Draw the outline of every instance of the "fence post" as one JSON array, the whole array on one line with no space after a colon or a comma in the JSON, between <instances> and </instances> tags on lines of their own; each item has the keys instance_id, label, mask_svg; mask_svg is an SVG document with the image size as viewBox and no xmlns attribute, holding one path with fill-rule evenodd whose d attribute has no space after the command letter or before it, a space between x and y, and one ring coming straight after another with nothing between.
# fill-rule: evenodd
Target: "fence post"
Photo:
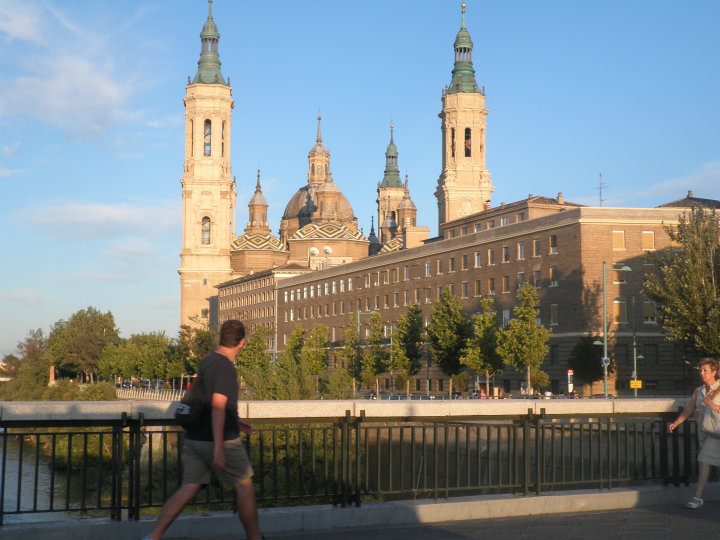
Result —
<instances>
[{"instance_id":1,"label":"fence post","mask_svg":"<svg viewBox=\"0 0 720 540\"><path fill-rule=\"evenodd\" d=\"M535 455L536 465L535 469L536 479L536 495L541 495L542 489L543 470L544 458L543 456L544 452L544 440L541 422L545 417L546 412L544 408L541 407L540 414L535 416L534 420L535 428Z\"/></svg>"},{"instance_id":2,"label":"fence post","mask_svg":"<svg viewBox=\"0 0 720 540\"><path fill-rule=\"evenodd\" d=\"M122 411L120 421L113 423L112 437L111 474L111 519L118 521L122 520L122 502L123 466L122 445L124 428L127 424L127 413Z\"/></svg>"},{"instance_id":3,"label":"fence post","mask_svg":"<svg viewBox=\"0 0 720 540\"><path fill-rule=\"evenodd\" d=\"M142 447L142 439L143 435L142 430L144 426L144 413L140 412L138 416L138 420L129 422L129 445L128 466L129 470L128 491L128 519L140 520L140 467Z\"/></svg>"},{"instance_id":4,"label":"fence post","mask_svg":"<svg viewBox=\"0 0 720 540\"><path fill-rule=\"evenodd\" d=\"M361 489L360 485L361 471L361 424L365 419L365 410L360 410L360 417L355 419L355 468L356 472L355 477L355 507L361 507Z\"/></svg>"},{"instance_id":5,"label":"fence post","mask_svg":"<svg viewBox=\"0 0 720 540\"><path fill-rule=\"evenodd\" d=\"M533 409L528 407L528 414L522 418L523 442L523 492L526 496L530 495L530 477L531 465L530 461L531 457L530 446L530 422L533 416Z\"/></svg>"}]
</instances>

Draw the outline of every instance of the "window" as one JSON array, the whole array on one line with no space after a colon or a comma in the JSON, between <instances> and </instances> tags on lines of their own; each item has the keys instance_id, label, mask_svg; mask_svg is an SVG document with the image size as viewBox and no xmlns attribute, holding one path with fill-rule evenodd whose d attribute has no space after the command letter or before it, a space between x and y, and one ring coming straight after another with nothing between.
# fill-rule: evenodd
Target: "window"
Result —
<instances>
[{"instance_id":1,"label":"window","mask_svg":"<svg viewBox=\"0 0 720 540\"><path fill-rule=\"evenodd\" d=\"M364 277L364 285L366 288L370 287L370 275L368 274L367 273Z\"/></svg>"},{"instance_id":2,"label":"window","mask_svg":"<svg viewBox=\"0 0 720 540\"><path fill-rule=\"evenodd\" d=\"M508 275L504 275L503 277L502 275L502 288L501 292L504 293L508 293L510 290L510 278Z\"/></svg>"},{"instance_id":3,"label":"window","mask_svg":"<svg viewBox=\"0 0 720 540\"><path fill-rule=\"evenodd\" d=\"M642 251L651 251L655 250L655 238L654 231L642 231Z\"/></svg>"},{"instance_id":4,"label":"window","mask_svg":"<svg viewBox=\"0 0 720 540\"><path fill-rule=\"evenodd\" d=\"M510 217L506 216L504 216L500 218L500 226L506 226L510 224Z\"/></svg>"},{"instance_id":5,"label":"window","mask_svg":"<svg viewBox=\"0 0 720 540\"><path fill-rule=\"evenodd\" d=\"M463 282L461 285L461 297L463 298L467 298L468 296L468 282Z\"/></svg>"},{"instance_id":6,"label":"window","mask_svg":"<svg viewBox=\"0 0 720 540\"><path fill-rule=\"evenodd\" d=\"M524 212L521 212L517 214L517 222L521 222L526 220L526 216Z\"/></svg>"},{"instance_id":7,"label":"window","mask_svg":"<svg viewBox=\"0 0 720 540\"><path fill-rule=\"evenodd\" d=\"M533 271L533 284L536 288L540 288L541 286L541 272L540 270L537 270Z\"/></svg>"},{"instance_id":8,"label":"window","mask_svg":"<svg viewBox=\"0 0 720 540\"><path fill-rule=\"evenodd\" d=\"M482 229L482 224L480 223L476 223L474 227L474 231L476 232L480 232Z\"/></svg>"},{"instance_id":9,"label":"window","mask_svg":"<svg viewBox=\"0 0 720 540\"><path fill-rule=\"evenodd\" d=\"M225 121L223 121L221 127L221 157L225 157Z\"/></svg>"},{"instance_id":10,"label":"window","mask_svg":"<svg viewBox=\"0 0 720 540\"><path fill-rule=\"evenodd\" d=\"M535 257L539 257L541 253L540 243L540 239L533 239L533 251L532 256Z\"/></svg>"},{"instance_id":11,"label":"window","mask_svg":"<svg viewBox=\"0 0 720 540\"><path fill-rule=\"evenodd\" d=\"M551 304L550 307L550 326L554 326L558 325L558 304Z\"/></svg>"},{"instance_id":12,"label":"window","mask_svg":"<svg viewBox=\"0 0 720 540\"><path fill-rule=\"evenodd\" d=\"M442 270L441 259L437 259L436 264L436 274L442 274Z\"/></svg>"},{"instance_id":13,"label":"window","mask_svg":"<svg viewBox=\"0 0 720 540\"><path fill-rule=\"evenodd\" d=\"M558 246L557 235L550 235L549 238L549 254L557 254L558 252Z\"/></svg>"},{"instance_id":14,"label":"window","mask_svg":"<svg viewBox=\"0 0 720 540\"><path fill-rule=\"evenodd\" d=\"M421 289L417 288L416 288L414 292L414 303L419 304L421 300Z\"/></svg>"},{"instance_id":15,"label":"window","mask_svg":"<svg viewBox=\"0 0 720 540\"><path fill-rule=\"evenodd\" d=\"M523 272L519 272L517 275L517 286L518 290L522 287L525 281L525 273Z\"/></svg>"},{"instance_id":16,"label":"window","mask_svg":"<svg viewBox=\"0 0 720 540\"><path fill-rule=\"evenodd\" d=\"M502 249L502 263L506 263L510 262L510 250L509 246L503 246Z\"/></svg>"},{"instance_id":17,"label":"window","mask_svg":"<svg viewBox=\"0 0 720 540\"><path fill-rule=\"evenodd\" d=\"M496 291L495 290L495 278L491 277L492 278L488 278L488 290L487 294L490 295L494 295Z\"/></svg>"},{"instance_id":18,"label":"window","mask_svg":"<svg viewBox=\"0 0 720 540\"><path fill-rule=\"evenodd\" d=\"M558 268L557 266L553 266L549 268L549 287L557 287L558 285Z\"/></svg>"},{"instance_id":19,"label":"window","mask_svg":"<svg viewBox=\"0 0 720 540\"><path fill-rule=\"evenodd\" d=\"M383 273L383 284L387 285L389 282L389 270L385 270Z\"/></svg>"},{"instance_id":20,"label":"window","mask_svg":"<svg viewBox=\"0 0 720 540\"><path fill-rule=\"evenodd\" d=\"M463 226L462 229L462 235L465 235L469 234L470 231L469 226Z\"/></svg>"},{"instance_id":21,"label":"window","mask_svg":"<svg viewBox=\"0 0 720 540\"><path fill-rule=\"evenodd\" d=\"M625 284L627 283L626 279L626 275L628 272L615 269L613 271L614 276L613 277L613 283L616 284Z\"/></svg>"},{"instance_id":22,"label":"window","mask_svg":"<svg viewBox=\"0 0 720 540\"><path fill-rule=\"evenodd\" d=\"M615 251L624 250L626 249L625 244L625 234L623 230L613 230L612 233L612 249Z\"/></svg>"},{"instance_id":23,"label":"window","mask_svg":"<svg viewBox=\"0 0 720 540\"><path fill-rule=\"evenodd\" d=\"M431 264L430 262L426 262L424 263L425 273L425 277L431 277Z\"/></svg>"},{"instance_id":24,"label":"window","mask_svg":"<svg viewBox=\"0 0 720 540\"><path fill-rule=\"evenodd\" d=\"M207 278L203 278L202 282L203 286L207 286L208 285L208 281Z\"/></svg>"},{"instance_id":25,"label":"window","mask_svg":"<svg viewBox=\"0 0 720 540\"><path fill-rule=\"evenodd\" d=\"M432 299L432 289L429 287L425 289L425 303L431 303Z\"/></svg>"},{"instance_id":26,"label":"window","mask_svg":"<svg viewBox=\"0 0 720 540\"><path fill-rule=\"evenodd\" d=\"M380 309L380 296L378 295L376 296L375 297L375 308L376 310Z\"/></svg>"},{"instance_id":27,"label":"window","mask_svg":"<svg viewBox=\"0 0 720 540\"><path fill-rule=\"evenodd\" d=\"M386 309L389 307L389 295L386 294L384 295L383 308Z\"/></svg>"},{"instance_id":28,"label":"window","mask_svg":"<svg viewBox=\"0 0 720 540\"><path fill-rule=\"evenodd\" d=\"M519 260L523 260L525 259L524 246L524 242L518 242L517 245L517 259Z\"/></svg>"},{"instance_id":29,"label":"window","mask_svg":"<svg viewBox=\"0 0 720 540\"><path fill-rule=\"evenodd\" d=\"M211 135L212 131L211 126L211 121L207 118L204 123L204 156L211 156Z\"/></svg>"},{"instance_id":30,"label":"window","mask_svg":"<svg viewBox=\"0 0 720 540\"><path fill-rule=\"evenodd\" d=\"M495 257L495 252L494 248L490 248L489 250L488 248L487 260L487 264L490 265L494 265L496 264Z\"/></svg>"},{"instance_id":31,"label":"window","mask_svg":"<svg viewBox=\"0 0 720 540\"><path fill-rule=\"evenodd\" d=\"M471 157L471 150L472 142L471 129L469 128L465 128L464 147L464 153L465 157Z\"/></svg>"},{"instance_id":32,"label":"window","mask_svg":"<svg viewBox=\"0 0 720 540\"><path fill-rule=\"evenodd\" d=\"M405 290L404 293L403 305L406 306L409 304L409 290Z\"/></svg>"},{"instance_id":33,"label":"window","mask_svg":"<svg viewBox=\"0 0 720 540\"><path fill-rule=\"evenodd\" d=\"M475 259L475 268L480 268L481 266L481 253L478 251L474 253Z\"/></svg>"},{"instance_id":34,"label":"window","mask_svg":"<svg viewBox=\"0 0 720 540\"><path fill-rule=\"evenodd\" d=\"M409 280L409 265L408 267L407 265L403 267L403 280L405 281Z\"/></svg>"},{"instance_id":35,"label":"window","mask_svg":"<svg viewBox=\"0 0 720 540\"><path fill-rule=\"evenodd\" d=\"M488 219L487 225L487 229L494 229L495 227L495 220L493 219L489 220Z\"/></svg>"},{"instance_id":36,"label":"window","mask_svg":"<svg viewBox=\"0 0 720 540\"><path fill-rule=\"evenodd\" d=\"M455 238L456 236L456 232L458 232L454 229L452 229L448 232L450 232L450 238Z\"/></svg>"},{"instance_id":37,"label":"window","mask_svg":"<svg viewBox=\"0 0 720 540\"><path fill-rule=\"evenodd\" d=\"M475 283L475 290L474 294L476 297L482 295L482 291L481 280L476 280Z\"/></svg>"},{"instance_id":38,"label":"window","mask_svg":"<svg viewBox=\"0 0 720 540\"><path fill-rule=\"evenodd\" d=\"M450 257L448 260L448 272L455 272L455 259L454 257Z\"/></svg>"},{"instance_id":39,"label":"window","mask_svg":"<svg viewBox=\"0 0 720 540\"><path fill-rule=\"evenodd\" d=\"M619 324L623 324L628 322L627 317L627 310L626 301L622 297L614 298L613 305L613 310L614 318L615 322Z\"/></svg>"},{"instance_id":40,"label":"window","mask_svg":"<svg viewBox=\"0 0 720 540\"><path fill-rule=\"evenodd\" d=\"M394 292L394 298L393 307L398 307L399 305L399 292Z\"/></svg>"},{"instance_id":41,"label":"window","mask_svg":"<svg viewBox=\"0 0 720 540\"><path fill-rule=\"evenodd\" d=\"M451 136L450 134L451 142L451 157L454 158L455 156L455 128L451 128Z\"/></svg>"},{"instance_id":42,"label":"window","mask_svg":"<svg viewBox=\"0 0 720 540\"><path fill-rule=\"evenodd\" d=\"M349 291L353 291L353 278L351 277L348 278L347 286L347 290Z\"/></svg>"},{"instance_id":43,"label":"window","mask_svg":"<svg viewBox=\"0 0 720 540\"><path fill-rule=\"evenodd\" d=\"M467 270L468 268L468 258L467 254L463 254L461 260L461 269L463 270Z\"/></svg>"},{"instance_id":44,"label":"window","mask_svg":"<svg viewBox=\"0 0 720 540\"><path fill-rule=\"evenodd\" d=\"M211 223L210 218L206 216L202 218L201 225L201 230L202 234L201 243L204 245L209 245L211 242Z\"/></svg>"},{"instance_id":45,"label":"window","mask_svg":"<svg viewBox=\"0 0 720 540\"><path fill-rule=\"evenodd\" d=\"M655 302L645 301L643 304L643 324L657 324L657 307Z\"/></svg>"},{"instance_id":46,"label":"window","mask_svg":"<svg viewBox=\"0 0 720 540\"><path fill-rule=\"evenodd\" d=\"M510 319L510 310L508 309L503 309L502 312L502 327L506 327L509 323Z\"/></svg>"}]
</instances>

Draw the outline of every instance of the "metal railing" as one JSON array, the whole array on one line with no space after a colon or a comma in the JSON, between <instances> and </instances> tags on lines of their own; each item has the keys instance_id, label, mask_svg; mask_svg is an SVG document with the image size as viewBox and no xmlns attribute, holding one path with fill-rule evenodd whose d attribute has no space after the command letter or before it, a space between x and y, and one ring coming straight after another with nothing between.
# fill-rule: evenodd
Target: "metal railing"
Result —
<instances>
[{"instance_id":1,"label":"metal railing","mask_svg":"<svg viewBox=\"0 0 720 540\"><path fill-rule=\"evenodd\" d=\"M446 498L452 496L491 493L539 494L551 490L594 487L598 489L645 484L688 484L696 472L695 456L697 428L694 422L686 422L673 435L667 432L666 423L674 414L595 416L588 418L535 414L528 408L528 415L440 421L371 420L349 414L330 422L300 423L296 420L276 419L255 425L255 430L244 438L255 473L254 477L258 506L330 503L341 506L360 505L363 500L386 500L408 498ZM181 483L183 432L166 419L146 420L141 412L134 420L124 414L116 420L94 421L51 420L15 421L0 420L2 450L0 496L0 525L7 516L52 512L107 515L112 519L139 519L142 508L160 507ZM212 484L193 503L207 510L232 507L232 491Z\"/></svg>"}]
</instances>

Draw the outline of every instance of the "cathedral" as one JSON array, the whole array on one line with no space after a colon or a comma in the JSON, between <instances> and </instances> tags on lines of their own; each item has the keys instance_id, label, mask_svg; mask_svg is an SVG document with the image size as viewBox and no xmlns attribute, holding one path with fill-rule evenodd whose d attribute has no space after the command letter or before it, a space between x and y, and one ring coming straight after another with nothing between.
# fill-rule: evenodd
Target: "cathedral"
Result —
<instances>
[{"instance_id":1,"label":"cathedral","mask_svg":"<svg viewBox=\"0 0 720 540\"><path fill-rule=\"evenodd\" d=\"M219 48L220 35L212 14L212 4L209 0L207 19L200 34L201 48L197 72L187 85L185 99L185 156L182 181L183 209L183 231L180 257L181 325L209 324L216 321L212 299L217 293L216 286L230 279L275 268L313 271L344 264L380 254L417 247L429 239L429 227L418 225L416 205L412 201L408 177L401 179L398 166L398 153L391 124L383 179L377 185L377 234L374 221L366 238L361 230L351 204L333 178L330 151L323 143L321 117L317 117L317 137L308 154L306 181L287 202L276 237L267 221L268 203L263 195L261 174L258 170L255 192L248 202L248 221L240 235L235 231L236 187L231 170L232 88L221 72ZM465 25L465 4L461 6L461 25L454 42L455 60L450 83L444 90L440 115L443 135L442 168L436 191L440 225L489 207L493 188L485 162L486 114L484 90L477 85L472 60L472 39Z\"/></svg>"}]
</instances>

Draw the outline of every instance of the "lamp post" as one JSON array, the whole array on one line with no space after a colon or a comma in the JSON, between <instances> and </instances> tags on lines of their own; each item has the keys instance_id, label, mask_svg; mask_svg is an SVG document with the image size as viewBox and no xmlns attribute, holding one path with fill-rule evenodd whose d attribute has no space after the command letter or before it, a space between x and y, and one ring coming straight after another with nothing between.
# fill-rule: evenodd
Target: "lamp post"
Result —
<instances>
[{"instance_id":1,"label":"lamp post","mask_svg":"<svg viewBox=\"0 0 720 540\"><path fill-rule=\"evenodd\" d=\"M636 337L636 314L635 307L636 309L635 297L632 295L631 300L632 311L631 309L632 317L632 337L633 359L633 365L632 380L636 381L638 379L637 374L637 360L645 357L637 354ZM637 398L637 387L634 387L633 390L634 394L634 398Z\"/></svg>"},{"instance_id":2,"label":"lamp post","mask_svg":"<svg viewBox=\"0 0 720 540\"><path fill-rule=\"evenodd\" d=\"M603 351L602 363L603 367L603 376L604 398L608 399L608 368L610 363L608 353L608 335L607 312L607 298L606 275L606 261L602 260L602 317L603 339L602 341ZM614 269L618 272L628 272L633 271L628 265L623 265L622 267ZM593 345L599 345L600 343L594 341Z\"/></svg>"}]
</instances>

